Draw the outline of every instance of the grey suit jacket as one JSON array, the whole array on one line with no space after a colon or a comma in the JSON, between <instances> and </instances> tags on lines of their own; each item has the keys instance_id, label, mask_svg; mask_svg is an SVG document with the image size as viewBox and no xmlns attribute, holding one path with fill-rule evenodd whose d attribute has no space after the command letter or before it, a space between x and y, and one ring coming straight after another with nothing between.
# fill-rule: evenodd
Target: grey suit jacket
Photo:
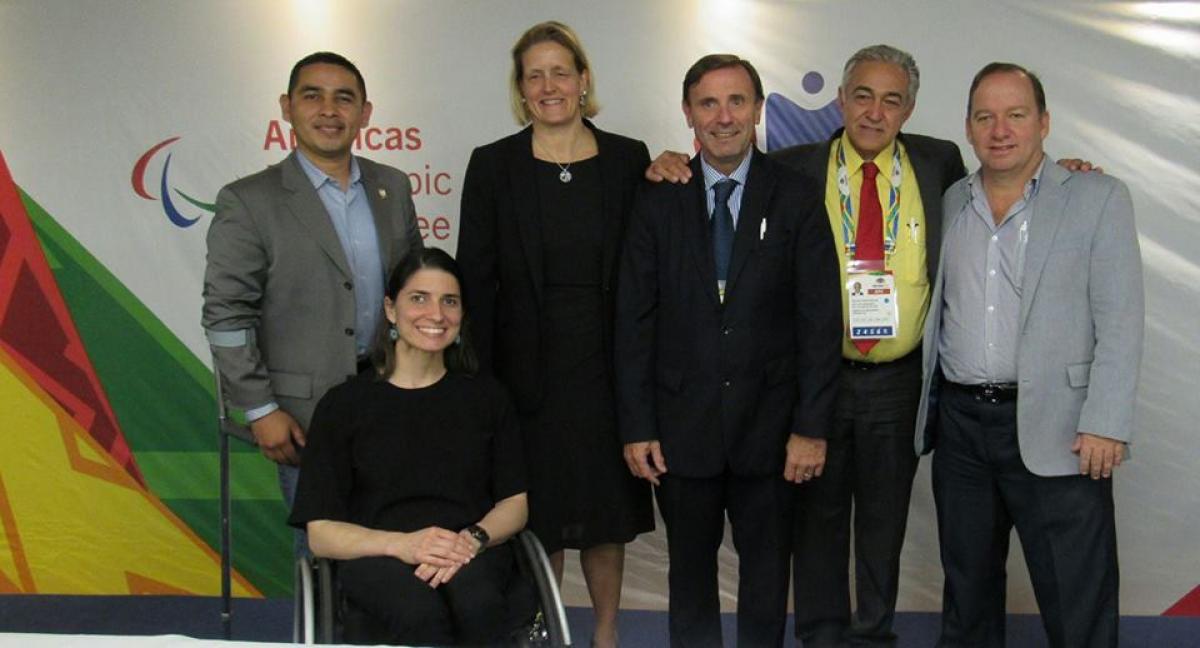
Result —
<instances>
[{"instance_id":1,"label":"grey suit jacket","mask_svg":"<svg viewBox=\"0 0 1200 648\"><path fill-rule=\"evenodd\" d=\"M1094 173L1072 174L1047 159L1037 194L1032 200L1021 297L1017 359L1019 393L1017 423L1022 459L1031 472L1044 476L1077 475L1079 460L1070 448L1078 431L1129 442L1133 428L1133 414L1142 344L1144 313L1140 255L1130 195L1125 185L1111 176ZM939 337L943 304L944 266L937 273L923 341L923 390L917 418L916 449L918 453L930 451L937 433L936 399ZM943 198L947 232L970 200L966 178L951 186Z\"/></svg>"},{"instance_id":2,"label":"grey suit jacket","mask_svg":"<svg viewBox=\"0 0 1200 648\"><path fill-rule=\"evenodd\" d=\"M356 372L354 276L323 204L294 154L279 163L224 187L217 196L217 211L208 232L202 321L231 406L249 409L275 401L307 429L316 402L327 390ZM422 246L407 176L400 170L357 158L375 222L385 273L409 250Z\"/></svg>"}]
</instances>

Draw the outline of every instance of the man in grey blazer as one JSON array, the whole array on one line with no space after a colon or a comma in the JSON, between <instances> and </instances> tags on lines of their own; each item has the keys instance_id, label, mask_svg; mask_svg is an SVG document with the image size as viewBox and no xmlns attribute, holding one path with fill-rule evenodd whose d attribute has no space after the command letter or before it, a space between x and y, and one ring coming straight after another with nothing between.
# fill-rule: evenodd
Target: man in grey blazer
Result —
<instances>
[{"instance_id":1,"label":"man in grey blazer","mask_svg":"<svg viewBox=\"0 0 1200 648\"><path fill-rule=\"evenodd\" d=\"M330 52L315 52L293 66L286 93L279 98L283 118L293 126L297 149L284 161L226 186L218 193L218 208L209 230L202 323L231 405L244 410L263 455L279 464L281 485L290 506L306 430L316 404L328 389L369 366L368 355L379 324L386 272L408 251L421 246L408 177L403 172L350 154L358 131L367 124L372 110L361 73L348 59Z\"/></svg>"},{"instance_id":2,"label":"man in grey blazer","mask_svg":"<svg viewBox=\"0 0 1200 648\"><path fill-rule=\"evenodd\" d=\"M945 234L923 345L923 393L917 417L916 451L922 452L935 443L933 479L945 580L941 646L1004 646L1005 563L1012 526L1018 531L1045 628L1051 646L1117 646L1118 573L1111 475L1123 458L1131 433L1144 315L1140 256L1128 188L1109 175L1071 173L1045 160L1042 144L1050 128L1044 92L1037 76L1014 64L994 63L982 68L971 85L966 134L981 163L980 170L952 186L944 196Z\"/></svg>"}]
</instances>

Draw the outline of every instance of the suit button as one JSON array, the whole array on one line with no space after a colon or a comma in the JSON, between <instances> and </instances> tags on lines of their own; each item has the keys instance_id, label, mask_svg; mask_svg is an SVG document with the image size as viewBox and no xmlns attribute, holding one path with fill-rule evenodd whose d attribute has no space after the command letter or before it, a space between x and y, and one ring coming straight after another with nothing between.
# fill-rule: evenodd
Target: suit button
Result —
<instances>
[{"instance_id":1,"label":"suit button","mask_svg":"<svg viewBox=\"0 0 1200 648\"><path fill-rule=\"evenodd\" d=\"M352 282L348 281L346 281L343 285L344 288L348 290L352 290L353 286Z\"/></svg>"},{"instance_id":2,"label":"suit button","mask_svg":"<svg viewBox=\"0 0 1200 648\"><path fill-rule=\"evenodd\" d=\"M727 388L731 387L732 383L732 381L728 379L724 380L723 379L722 385Z\"/></svg>"},{"instance_id":3,"label":"suit button","mask_svg":"<svg viewBox=\"0 0 1200 648\"><path fill-rule=\"evenodd\" d=\"M355 332L353 328L345 328L344 331L345 335L349 336L353 336Z\"/></svg>"},{"instance_id":4,"label":"suit button","mask_svg":"<svg viewBox=\"0 0 1200 648\"><path fill-rule=\"evenodd\" d=\"M727 336L731 334L732 330L732 328L728 327L726 327L722 329L722 334Z\"/></svg>"}]
</instances>

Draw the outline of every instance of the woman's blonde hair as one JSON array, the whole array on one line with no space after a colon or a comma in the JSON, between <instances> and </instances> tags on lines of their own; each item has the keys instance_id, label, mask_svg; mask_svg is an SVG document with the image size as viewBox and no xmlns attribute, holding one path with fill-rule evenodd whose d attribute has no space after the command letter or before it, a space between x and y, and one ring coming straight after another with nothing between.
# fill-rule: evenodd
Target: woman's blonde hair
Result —
<instances>
[{"instance_id":1,"label":"woman's blonde hair","mask_svg":"<svg viewBox=\"0 0 1200 648\"><path fill-rule=\"evenodd\" d=\"M558 43L572 54L577 72L581 74L586 71L587 79L584 89L587 99L581 106L582 115L587 118L593 117L600 111L594 88L595 79L586 54L577 35L569 26L557 21L547 21L532 26L521 35L512 48L512 73L510 77L510 107L517 123L522 126L530 122L531 118L521 93L520 85L524 74L522 57L534 45L546 42Z\"/></svg>"}]
</instances>

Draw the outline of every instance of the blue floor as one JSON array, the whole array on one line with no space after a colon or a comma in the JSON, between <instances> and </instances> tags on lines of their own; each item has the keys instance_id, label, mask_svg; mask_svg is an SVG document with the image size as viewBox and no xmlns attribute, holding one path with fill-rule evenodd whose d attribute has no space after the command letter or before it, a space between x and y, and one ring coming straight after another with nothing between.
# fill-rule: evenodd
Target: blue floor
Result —
<instances>
[{"instance_id":1,"label":"blue floor","mask_svg":"<svg viewBox=\"0 0 1200 648\"><path fill-rule=\"evenodd\" d=\"M75 634L177 634L205 638L221 638L220 599L204 597L136 596L106 597L19 595L0 595L0 632L33 632ZM1200 648L1200 617L1122 617L1121 648ZM235 600L232 637L239 640L286 642L291 641L291 602L287 600ZM620 620L621 645L626 648L660 648L668 645L667 618L664 612L624 611ZM895 628L900 637L898 648L928 648L935 643L939 615L928 613L899 613ZM1032 615L1010 615L1008 623L1008 646L1015 648L1037 648L1046 644L1038 619ZM574 645L587 647L592 625L590 609L569 608L568 612ZM733 614L724 616L726 646L735 646Z\"/></svg>"}]
</instances>

